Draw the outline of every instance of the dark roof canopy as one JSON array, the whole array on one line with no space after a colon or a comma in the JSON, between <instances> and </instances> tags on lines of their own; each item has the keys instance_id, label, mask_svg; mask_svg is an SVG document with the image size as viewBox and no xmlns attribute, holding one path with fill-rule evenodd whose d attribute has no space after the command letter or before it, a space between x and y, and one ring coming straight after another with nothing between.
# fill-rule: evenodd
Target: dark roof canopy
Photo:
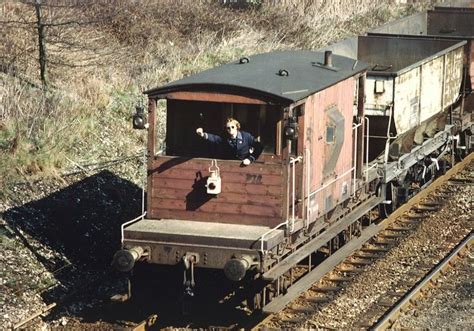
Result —
<instances>
[{"instance_id":1,"label":"dark roof canopy","mask_svg":"<svg viewBox=\"0 0 474 331\"><path fill-rule=\"evenodd\" d=\"M342 56L332 55L332 67L323 66L324 58L324 53L311 51L300 51L278 51L256 55L245 58L198 73L145 92L150 96L164 96L168 93L180 91L207 92L219 92L249 96L253 96L284 103L290 103L298 101L367 69L367 64Z\"/></svg>"}]
</instances>

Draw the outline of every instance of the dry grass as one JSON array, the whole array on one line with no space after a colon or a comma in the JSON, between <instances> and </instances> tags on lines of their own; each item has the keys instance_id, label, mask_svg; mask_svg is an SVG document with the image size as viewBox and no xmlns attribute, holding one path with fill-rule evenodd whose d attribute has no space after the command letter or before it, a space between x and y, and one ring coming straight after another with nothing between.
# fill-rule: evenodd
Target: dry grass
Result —
<instances>
[{"instance_id":1,"label":"dry grass","mask_svg":"<svg viewBox=\"0 0 474 331\"><path fill-rule=\"evenodd\" d=\"M20 2L7 1L0 5L3 20L22 23L3 23L0 39L0 67L4 73L0 77L0 178L19 174L29 176L50 175L75 163L91 162L133 154L143 146L143 133L131 131L129 121L134 104L143 98L141 91L242 56L279 49L297 48L314 49L351 35L363 33L369 28L413 11L428 4L420 3L417 8L398 5L389 0L377 2L370 1L342 0L331 2L319 0L297 1L265 1L261 8L242 11L237 11L207 2L158 0L152 1L115 0L94 2L75 7L45 7L44 12L48 22L54 23L67 21L94 22L89 24L72 24L47 28L50 90L45 94L39 87L35 27L23 23L34 21L34 12L31 6ZM68 2L50 1L49 4L63 4Z\"/></svg>"}]
</instances>

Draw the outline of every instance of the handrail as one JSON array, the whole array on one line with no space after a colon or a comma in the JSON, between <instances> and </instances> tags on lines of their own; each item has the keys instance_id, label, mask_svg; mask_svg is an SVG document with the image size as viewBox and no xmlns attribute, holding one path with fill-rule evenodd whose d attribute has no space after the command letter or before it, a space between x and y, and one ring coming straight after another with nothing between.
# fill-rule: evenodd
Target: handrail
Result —
<instances>
[{"instance_id":1,"label":"handrail","mask_svg":"<svg viewBox=\"0 0 474 331\"><path fill-rule=\"evenodd\" d=\"M290 232L294 232L295 213L295 209L296 185L296 181L295 164L301 161L304 158L301 156L299 156L295 158L291 157L288 165L289 169L291 166L291 178L292 176L291 185L292 190L291 193L291 216L289 224L290 224L291 228L290 227ZM289 193L287 197L288 205L288 209L287 218L289 218L289 210L290 206L289 199Z\"/></svg>"},{"instance_id":2,"label":"handrail","mask_svg":"<svg viewBox=\"0 0 474 331\"><path fill-rule=\"evenodd\" d=\"M387 138L385 146L384 157L384 164L388 163L389 150L390 144L390 128L392 120L393 114L393 105L392 103L389 107L390 112L388 125L387 128Z\"/></svg>"},{"instance_id":3,"label":"handrail","mask_svg":"<svg viewBox=\"0 0 474 331\"><path fill-rule=\"evenodd\" d=\"M355 124L353 124L354 138L354 147L353 166L354 171L353 174L353 195L355 195L356 191L356 181L357 163L358 157L357 150L358 132L357 128L362 125L362 121L361 123Z\"/></svg>"},{"instance_id":4,"label":"handrail","mask_svg":"<svg viewBox=\"0 0 474 331\"><path fill-rule=\"evenodd\" d=\"M309 194L308 198L309 198L322 190L326 188L330 185L339 180L354 170L354 167L352 167L336 178L326 183L318 189Z\"/></svg>"},{"instance_id":5,"label":"handrail","mask_svg":"<svg viewBox=\"0 0 474 331\"><path fill-rule=\"evenodd\" d=\"M289 189L289 185L287 191L287 217L286 221L279 224L273 228L264 233L260 238L260 252L265 255L264 244L264 240L267 235L281 227L281 226L286 225L287 230L290 225L291 220L291 225L290 232L294 231L295 211L294 196L295 198L295 171L294 166L297 162L301 162L303 159L302 155L295 158L291 156L288 166L288 171L291 165L293 166L292 173L292 194L293 198L292 211L292 218L290 219L289 211L289 207L290 203L289 202L290 198Z\"/></svg>"},{"instance_id":6,"label":"handrail","mask_svg":"<svg viewBox=\"0 0 474 331\"><path fill-rule=\"evenodd\" d=\"M366 122L367 120L366 137L366 176L368 176L368 172L369 168L368 168L369 150L369 139L370 119L367 117L365 117Z\"/></svg>"},{"instance_id":7,"label":"handrail","mask_svg":"<svg viewBox=\"0 0 474 331\"><path fill-rule=\"evenodd\" d=\"M374 168L376 168L379 166L377 165L379 164L376 163L372 164L369 168L367 165L366 170L364 170L366 180L367 178L368 180L368 176L369 170L370 170Z\"/></svg>"},{"instance_id":8,"label":"handrail","mask_svg":"<svg viewBox=\"0 0 474 331\"><path fill-rule=\"evenodd\" d=\"M306 148L304 152L305 153L306 169L306 196L304 200L308 199L305 204L306 208L306 218L304 218L304 224L306 231L309 227L309 220L310 214L309 216L310 206L310 202L308 198L310 193L310 183L311 157L311 153L309 148Z\"/></svg>"},{"instance_id":9,"label":"handrail","mask_svg":"<svg viewBox=\"0 0 474 331\"><path fill-rule=\"evenodd\" d=\"M288 225L288 218L287 221L283 222L279 224L275 227L269 230L262 235L260 239L261 243L260 246L260 250L262 254L265 254L264 247L264 240L266 236L272 232L277 230L279 228L284 225Z\"/></svg>"},{"instance_id":10,"label":"handrail","mask_svg":"<svg viewBox=\"0 0 474 331\"><path fill-rule=\"evenodd\" d=\"M129 225L138 221L141 219L144 219L145 214L146 216L146 210L143 214L130 221L126 222L121 225L121 243L123 246L124 236L124 228Z\"/></svg>"},{"instance_id":11,"label":"handrail","mask_svg":"<svg viewBox=\"0 0 474 331\"><path fill-rule=\"evenodd\" d=\"M144 171L143 169L142 188L142 194L141 199L142 197L142 214L146 213L145 212L145 187L147 183L147 150L148 149L144 148L143 153L143 165Z\"/></svg>"}]
</instances>

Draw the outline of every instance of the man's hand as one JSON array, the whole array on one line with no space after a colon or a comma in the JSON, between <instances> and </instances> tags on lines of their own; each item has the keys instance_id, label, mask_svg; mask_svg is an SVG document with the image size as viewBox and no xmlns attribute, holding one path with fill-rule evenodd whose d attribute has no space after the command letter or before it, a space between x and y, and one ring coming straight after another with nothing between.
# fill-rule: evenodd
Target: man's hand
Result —
<instances>
[{"instance_id":1,"label":"man's hand","mask_svg":"<svg viewBox=\"0 0 474 331\"><path fill-rule=\"evenodd\" d=\"M247 166L251 164L251 160L247 158L243 160L242 163L244 166Z\"/></svg>"},{"instance_id":2,"label":"man's hand","mask_svg":"<svg viewBox=\"0 0 474 331\"><path fill-rule=\"evenodd\" d=\"M196 128L196 134L200 136L200 137L204 137L204 132L202 128L198 128L197 130Z\"/></svg>"}]
</instances>

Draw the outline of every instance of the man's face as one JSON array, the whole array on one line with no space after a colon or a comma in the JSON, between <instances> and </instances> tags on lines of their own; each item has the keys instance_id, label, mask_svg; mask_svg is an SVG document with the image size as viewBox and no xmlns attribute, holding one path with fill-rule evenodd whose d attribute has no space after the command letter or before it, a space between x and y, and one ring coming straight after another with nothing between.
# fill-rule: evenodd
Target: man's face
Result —
<instances>
[{"instance_id":1,"label":"man's face","mask_svg":"<svg viewBox=\"0 0 474 331\"><path fill-rule=\"evenodd\" d=\"M232 122L228 122L226 125L226 128L227 132L231 138L236 138L237 134L237 128L236 123Z\"/></svg>"}]
</instances>

